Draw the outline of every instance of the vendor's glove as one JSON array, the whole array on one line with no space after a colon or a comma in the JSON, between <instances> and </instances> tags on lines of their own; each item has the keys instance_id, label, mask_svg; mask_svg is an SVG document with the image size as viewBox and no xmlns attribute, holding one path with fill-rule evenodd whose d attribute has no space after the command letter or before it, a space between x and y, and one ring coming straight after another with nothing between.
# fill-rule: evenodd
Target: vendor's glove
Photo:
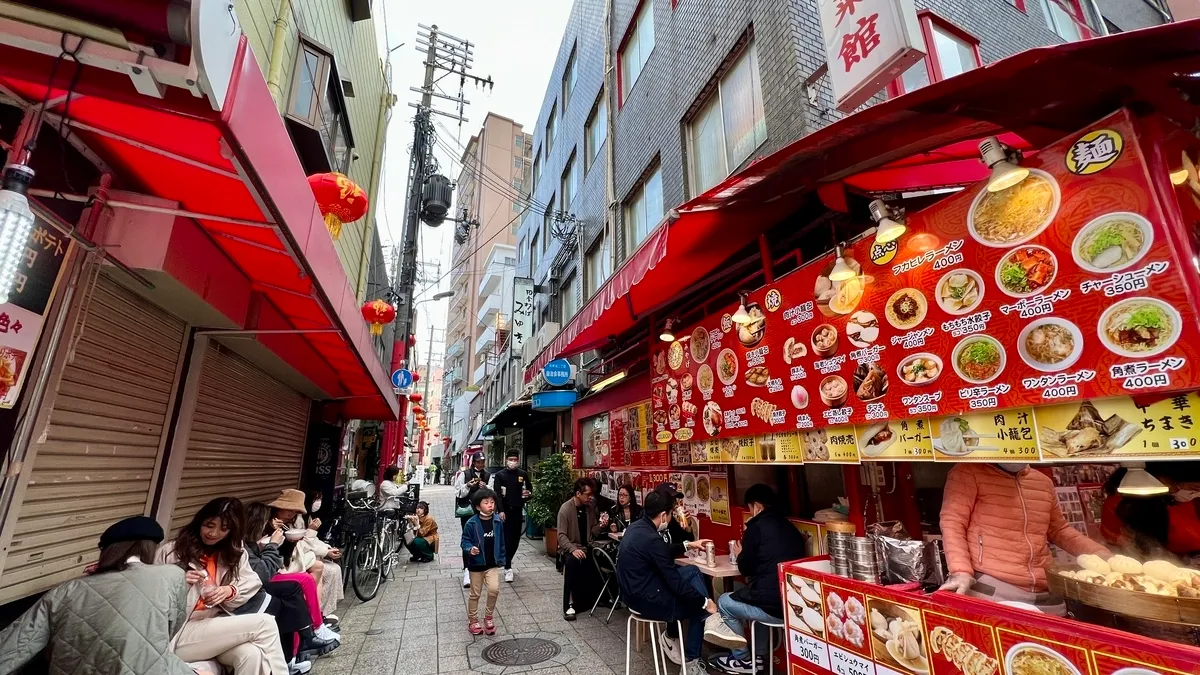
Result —
<instances>
[{"instance_id":1,"label":"vendor's glove","mask_svg":"<svg viewBox=\"0 0 1200 675\"><path fill-rule=\"evenodd\" d=\"M972 575L965 573L952 573L944 584L938 589L944 591L952 591L959 594L966 594L973 584L974 579Z\"/></svg>"}]
</instances>

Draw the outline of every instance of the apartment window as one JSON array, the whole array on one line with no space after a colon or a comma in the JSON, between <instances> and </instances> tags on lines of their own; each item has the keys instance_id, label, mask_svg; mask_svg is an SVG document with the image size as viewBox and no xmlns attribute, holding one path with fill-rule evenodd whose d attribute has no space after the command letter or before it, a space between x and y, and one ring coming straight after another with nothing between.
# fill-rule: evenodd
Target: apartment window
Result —
<instances>
[{"instance_id":1,"label":"apartment window","mask_svg":"<svg viewBox=\"0 0 1200 675\"><path fill-rule=\"evenodd\" d=\"M621 89L621 104L625 101L638 78L655 46L654 18L653 9L654 0L644 0L629 29L625 42L620 51L618 77Z\"/></svg>"},{"instance_id":2,"label":"apartment window","mask_svg":"<svg viewBox=\"0 0 1200 675\"><path fill-rule=\"evenodd\" d=\"M541 248L539 246L539 233L535 232L531 238L530 249L530 276L535 275L537 270L540 257Z\"/></svg>"},{"instance_id":3,"label":"apartment window","mask_svg":"<svg viewBox=\"0 0 1200 675\"><path fill-rule=\"evenodd\" d=\"M982 61L978 49L979 41L967 32L927 11L918 14L926 49L926 57L915 64L888 87L893 96L916 90L933 82L940 81L982 66Z\"/></svg>"},{"instance_id":4,"label":"apartment window","mask_svg":"<svg viewBox=\"0 0 1200 675\"><path fill-rule=\"evenodd\" d=\"M578 193L579 185L579 175L578 166L576 160L576 153L572 152L561 179L561 207L564 211L569 210L575 197Z\"/></svg>"},{"instance_id":5,"label":"apartment window","mask_svg":"<svg viewBox=\"0 0 1200 675\"><path fill-rule=\"evenodd\" d=\"M557 104L553 104L546 123L546 157L548 158L552 148L556 132Z\"/></svg>"},{"instance_id":6,"label":"apartment window","mask_svg":"<svg viewBox=\"0 0 1200 675\"><path fill-rule=\"evenodd\" d=\"M559 292L560 296L561 321L564 325L578 312L578 304L576 294L576 281L577 275L573 273L563 282Z\"/></svg>"},{"instance_id":7,"label":"apartment window","mask_svg":"<svg viewBox=\"0 0 1200 675\"><path fill-rule=\"evenodd\" d=\"M1078 3L1074 0L1062 0L1062 4L1057 0L1040 0L1043 14L1048 28L1064 40L1068 42L1078 41L1084 38L1078 22L1082 15ZM1068 5L1072 10L1064 9L1064 4Z\"/></svg>"},{"instance_id":8,"label":"apartment window","mask_svg":"<svg viewBox=\"0 0 1200 675\"><path fill-rule=\"evenodd\" d=\"M584 153L585 171L589 170L606 138L608 122L607 117L607 101L605 97L605 91L602 89L592 110L589 115L585 129L585 149Z\"/></svg>"},{"instance_id":9,"label":"apartment window","mask_svg":"<svg viewBox=\"0 0 1200 675\"><path fill-rule=\"evenodd\" d=\"M661 169L656 167L653 172L640 184L626 203L624 210L626 254L631 254L659 223L663 219L664 209L661 175Z\"/></svg>"},{"instance_id":10,"label":"apartment window","mask_svg":"<svg viewBox=\"0 0 1200 675\"><path fill-rule=\"evenodd\" d=\"M611 275L611 257L608 244L607 233L602 233L601 237L586 254L585 259L584 281L585 285L585 296L591 298Z\"/></svg>"},{"instance_id":11,"label":"apartment window","mask_svg":"<svg viewBox=\"0 0 1200 675\"><path fill-rule=\"evenodd\" d=\"M736 169L753 151L765 141L767 136L756 50L752 42L719 81L716 90L688 127L690 186L694 196L714 186Z\"/></svg>"},{"instance_id":12,"label":"apartment window","mask_svg":"<svg viewBox=\"0 0 1200 675\"><path fill-rule=\"evenodd\" d=\"M536 189L540 175L540 148L538 152L534 157L532 168L532 175L530 187L530 193L532 194Z\"/></svg>"},{"instance_id":13,"label":"apartment window","mask_svg":"<svg viewBox=\"0 0 1200 675\"><path fill-rule=\"evenodd\" d=\"M552 225L554 217L554 204L555 198L552 194L544 212L542 231L542 250L545 251L549 246L549 241L551 237L552 229Z\"/></svg>"},{"instance_id":14,"label":"apartment window","mask_svg":"<svg viewBox=\"0 0 1200 675\"><path fill-rule=\"evenodd\" d=\"M514 147L518 149L522 149L524 145L524 135L518 135L514 137Z\"/></svg>"},{"instance_id":15,"label":"apartment window","mask_svg":"<svg viewBox=\"0 0 1200 675\"><path fill-rule=\"evenodd\" d=\"M572 46L571 52L563 71L562 82L562 94L561 98L564 111L568 108L571 95L575 86L577 77L576 68L576 47Z\"/></svg>"},{"instance_id":16,"label":"apartment window","mask_svg":"<svg viewBox=\"0 0 1200 675\"><path fill-rule=\"evenodd\" d=\"M330 51L302 35L293 71L290 96L287 107L288 129L306 172L310 173L330 171L348 172L354 145L343 91L335 61Z\"/></svg>"}]
</instances>

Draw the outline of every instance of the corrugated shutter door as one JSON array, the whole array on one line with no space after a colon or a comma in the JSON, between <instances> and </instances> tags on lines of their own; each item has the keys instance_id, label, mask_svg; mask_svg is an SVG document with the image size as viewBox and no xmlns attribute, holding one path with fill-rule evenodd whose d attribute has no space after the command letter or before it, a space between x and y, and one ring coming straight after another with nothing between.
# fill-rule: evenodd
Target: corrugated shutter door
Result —
<instances>
[{"instance_id":1,"label":"corrugated shutter door","mask_svg":"<svg viewBox=\"0 0 1200 675\"><path fill-rule=\"evenodd\" d=\"M310 401L241 357L214 342L210 344L204 359L200 386L182 474L170 526L172 534L189 521L207 501L220 496L234 496L246 503L273 499L282 489L298 487L300 477Z\"/></svg>"},{"instance_id":2,"label":"corrugated shutter door","mask_svg":"<svg viewBox=\"0 0 1200 675\"><path fill-rule=\"evenodd\" d=\"M84 566L96 560L98 536L113 522L129 516L146 514L164 432L174 395L179 358L185 335L185 324L103 275L97 281L72 361L64 369L46 431L35 438L33 468L23 497L0 583L0 603L44 590L80 575Z\"/></svg>"}]
</instances>

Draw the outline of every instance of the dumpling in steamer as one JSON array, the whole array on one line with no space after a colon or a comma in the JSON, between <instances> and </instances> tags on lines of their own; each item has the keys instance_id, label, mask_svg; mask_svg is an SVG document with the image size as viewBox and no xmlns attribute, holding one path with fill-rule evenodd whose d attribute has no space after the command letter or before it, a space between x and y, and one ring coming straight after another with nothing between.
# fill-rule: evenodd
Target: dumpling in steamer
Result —
<instances>
[{"instance_id":1,"label":"dumpling in steamer","mask_svg":"<svg viewBox=\"0 0 1200 675\"><path fill-rule=\"evenodd\" d=\"M1111 567L1105 560L1094 554L1083 554L1077 557L1077 562L1082 569L1106 574L1114 570Z\"/></svg>"},{"instance_id":2,"label":"dumpling in steamer","mask_svg":"<svg viewBox=\"0 0 1200 675\"><path fill-rule=\"evenodd\" d=\"M1113 555L1107 562L1112 571L1127 574L1139 574L1143 573L1143 565L1138 561L1125 555Z\"/></svg>"},{"instance_id":3,"label":"dumpling in steamer","mask_svg":"<svg viewBox=\"0 0 1200 675\"><path fill-rule=\"evenodd\" d=\"M1179 576L1180 570L1176 565L1164 560L1153 560L1143 564L1142 569L1143 574L1158 581L1165 582L1172 582Z\"/></svg>"}]
</instances>

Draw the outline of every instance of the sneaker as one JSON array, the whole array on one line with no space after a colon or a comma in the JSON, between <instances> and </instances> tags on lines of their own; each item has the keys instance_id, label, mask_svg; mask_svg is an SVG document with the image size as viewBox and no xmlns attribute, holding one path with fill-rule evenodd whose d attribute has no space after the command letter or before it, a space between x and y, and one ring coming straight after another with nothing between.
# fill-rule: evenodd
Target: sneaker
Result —
<instances>
[{"instance_id":1,"label":"sneaker","mask_svg":"<svg viewBox=\"0 0 1200 675\"><path fill-rule=\"evenodd\" d=\"M746 639L732 630L718 614L713 614L706 617L704 629L704 639L713 644L733 649L745 647L747 643Z\"/></svg>"},{"instance_id":2,"label":"sneaker","mask_svg":"<svg viewBox=\"0 0 1200 675\"><path fill-rule=\"evenodd\" d=\"M564 613L564 619L568 621L576 621L576 612L573 606L570 606Z\"/></svg>"},{"instance_id":3,"label":"sneaker","mask_svg":"<svg viewBox=\"0 0 1200 675\"><path fill-rule=\"evenodd\" d=\"M338 616L334 614L328 614L323 616L326 624L333 626L339 624L340 620Z\"/></svg>"},{"instance_id":4,"label":"sneaker","mask_svg":"<svg viewBox=\"0 0 1200 675\"><path fill-rule=\"evenodd\" d=\"M722 654L711 659L711 665L721 670L732 673L744 673L749 674L755 672L754 668L750 661L737 659L733 658L730 654Z\"/></svg>"},{"instance_id":5,"label":"sneaker","mask_svg":"<svg viewBox=\"0 0 1200 675\"><path fill-rule=\"evenodd\" d=\"M683 665L683 657L680 651L679 645L675 639L671 638L664 633L660 637L661 649L668 659L676 665Z\"/></svg>"},{"instance_id":6,"label":"sneaker","mask_svg":"<svg viewBox=\"0 0 1200 675\"><path fill-rule=\"evenodd\" d=\"M696 659L689 662L686 667L686 671L687 675L708 675L708 671L703 660L701 659Z\"/></svg>"},{"instance_id":7,"label":"sneaker","mask_svg":"<svg viewBox=\"0 0 1200 675\"><path fill-rule=\"evenodd\" d=\"M327 624L322 624L321 626L314 630L314 635L318 638L325 640L336 642L340 642L341 637L340 634L334 631Z\"/></svg>"},{"instance_id":8,"label":"sneaker","mask_svg":"<svg viewBox=\"0 0 1200 675\"><path fill-rule=\"evenodd\" d=\"M515 574L512 569L506 569L505 572L504 581L511 584L514 580Z\"/></svg>"},{"instance_id":9,"label":"sneaker","mask_svg":"<svg viewBox=\"0 0 1200 675\"><path fill-rule=\"evenodd\" d=\"M471 583L470 580L470 574L469 570L465 569L463 571L463 588L470 588Z\"/></svg>"},{"instance_id":10,"label":"sneaker","mask_svg":"<svg viewBox=\"0 0 1200 675\"><path fill-rule=\"evenodd\" d=\"M301 653L306 652L316 656L322 656L334 650L340 645L340 640L327 639L314 633L310 639L302 640Z\"/></svg>"},{"instance_id":11,"label":"sneaker","mask_svg":"<svg viewBox=\"0 0 1200 675\"><path fill-rule=\"evenodd\" d=\"M487 616L484 620L484 631L486 635L493 635L496 633L496 629L493 617Z\"/></svg>"},{"instance_id":12,"label":"sneaker","mask_svg":"<svg viewBox=\"0 0 1200 675\"><path fill-rule=\"evenodd\" d=\"M473 635L479 635L483 634L484 630L480 623L477 621L470 621L468 627L469 632Z\"/></svg>"},{"instance_id":13,"label":"sneaker","mask_svg":"<svg viewBox=\"0 0 1200 675\"><path fill-rule=\"evenodd\" d=\"M296 661L294 658L288 665L290 675L304 675L308 673L312 670L312 663L309 661Z\"/></svg>"}]
</instances>

